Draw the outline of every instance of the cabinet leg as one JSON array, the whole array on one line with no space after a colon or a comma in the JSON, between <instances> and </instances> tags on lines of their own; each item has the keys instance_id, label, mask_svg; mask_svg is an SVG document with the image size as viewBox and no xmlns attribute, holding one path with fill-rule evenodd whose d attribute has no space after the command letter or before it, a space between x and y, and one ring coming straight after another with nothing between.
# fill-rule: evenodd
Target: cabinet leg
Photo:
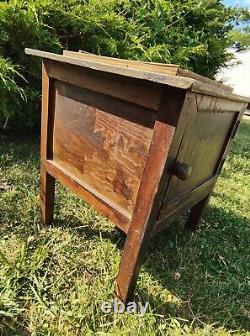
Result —
<instances>
[{"instance_id":1,"label":"cabinet leg","mask_svg":"<svg viewBox=\"0 0 250 336\"><path fill-rule=\"evenodd\" d=\"M147 156L139 189L125 244L124 251L116 281L115 295L126 305L133 297L137 278L143 259L145 250L149 244L153 228L158 218L169 178L169 174L166 168L166 164L172 142L175 132L175 119L178 120L184 99L184 95L181 93L176 95L172 92L167 90L162 93L162 100L157 115L157 119L154 125L153 135ZM171 122L166 114L166 105L171 109Z\"/></svg>"},{"instance_id":2,"label":"cabinet leg","mask_svg":"<svg viewBox=\"0 0 250 336\"><path fill-rule=\"evenodd\" d=\"M137 278L145 255L145 251L150 241L150 232L144 232L144 234L135 230L129 230L127 238L125 243L124 252L120 264L119 271L116 280L115 296L119 298L122 302L126 304L134 299L134 292L136 285Z\"/></svg>"},{"instance_id":3,"label":"cabinet leg","mask_svg":"<svg viewBox=\"0 0 250 336\"><path fill-rule=\"evenodd\" d=\"M43 224L48 225L52 223L53 219L54 202L55 184L55 179L50 175L43 169L41 169L40 178L40 214L41 220Z\"/></svg>"},{"instance_id":4,"label":"cabinet leg","mask_svg":"<svg viewBox=\"0 0 250 336\"><path fill-rule=\"evenodd\" d=\"M191 208L188 218L186 223L185 228L190 230L193 231L196 229L201 219L207 204L210 196L209 194L208 196L201 200L201 201Z\"/></svg>"}]
</instances>

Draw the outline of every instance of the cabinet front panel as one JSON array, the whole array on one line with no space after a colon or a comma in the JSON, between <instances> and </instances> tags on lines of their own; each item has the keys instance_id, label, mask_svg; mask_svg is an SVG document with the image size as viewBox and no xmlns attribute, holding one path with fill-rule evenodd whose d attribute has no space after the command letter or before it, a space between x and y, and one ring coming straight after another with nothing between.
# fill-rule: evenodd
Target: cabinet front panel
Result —
<instances>
[{"instance_id":1,"label":"cabinet front panel","mask_svg":"<svg viewBox=\"0 0 250 336\"><path fill-rule=\"evenodd\" d=\"M55 109L53 139L53 161L67 171L78 181L82 182L87 189L127 216L131 216L139 187L145 161L151 141L155 115L152 111L105 95L59 81L55 81Z\"/></svg>"}]
</instances>

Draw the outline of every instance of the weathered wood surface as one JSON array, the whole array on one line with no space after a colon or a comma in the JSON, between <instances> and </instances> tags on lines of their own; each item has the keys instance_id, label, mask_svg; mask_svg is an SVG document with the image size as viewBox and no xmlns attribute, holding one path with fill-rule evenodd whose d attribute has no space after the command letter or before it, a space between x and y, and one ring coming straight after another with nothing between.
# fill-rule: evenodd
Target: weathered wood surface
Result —
<instances>
[{"instance_id":1,"label":"weathered wood surface","mask_svg":"<svg viewBox=\"0 0 250 336\"><path fill-rule=\"evenodd\" d=\"M171 120L178 120L185 96L177 91L175 94L166 90L163 95L161 104L154 127L154 131L152 141L149 150L143 173L136 203L128 232L123 255L121 261L116 283L116 288L115 292L119 299L124 302L128 302L132 298L138 274L143 258L145 250L150 241L152 231L160 211L162 198L166 190L166 181L168 178L165 167L168 155L176 127L169 123L169 117L164 109L169 108L169 113L172 117ZM168 106L165 105L168 101Z\"/></svg>"},{"instance_id":2,"label":"weathered wood surface","mask_svg":"<svg viewBox=\"0 0 250 336\"><path fill-rule=\"evenodd\" d=\"M107 203L112 202L114 208L129 218L132 213L140 183L144 165L152 137L152 129L154 125L155 114L149 111L145 113L142 108L113 99L109 97L57 81L55 85L56 93L54 133L53 142L53 160L78 179L91 186L94 193L101 194ZM140 119L140 114L144 115L144 126L135 122Z\"/></svg>"},{"instance_id":3,"label":"weathered wood surface","mask_svg":"<svg viewBox=\"0 0 250 336\"><path fill-rule=\"evenodd\" d=\"M158 110L161 97L162 85L152 83L150 84L144 81L134 79L103 72L101 75L98 71L88 69L68 64L51 61L51 65L49 68L49 76L56 79L97 92L101 93L126 101L157 111Z\"/></svg>"},{"instance_id":4,"label":"weathered wood surface","mask_svg":"<svg viewBox=\"0 0 250 336\"><path fill-rule=\"evenodd\" d=\"M152 235L155 235L165 228L175 219L180 215L184 213L186 210L190 209L194 206L204 198L211 193L215 184L217 177L212 178L207 180L198 186L196 186L192 189L186 194L182 195L176 200L166 205L166 204L162 207L160 216L158 218L153 230Z\"/></svg>"},{"instance_id":5,"label":"weathered wood surface","mask_svg":"<svg viewBox=\"0 0 250 336\"><path fill-rule=\"evenodd\" d=\"M175 66L115 60L91 55L82 55L66 52L64 56L37 51L28 50L27 53L44 57L41 142L41 185L40 192L41 220L48 225L53 219L55 178L106 216L128 235L117 278L116 294L124 303L132 298L138 273L143 260L144 254L152 236L159 232L184 211L191 209L186 226L195 229L201 217L219 174L247 103L248 99L233 95L229 89L200 76L183 70Z\"/></svg>"},{"instance_id":6,"label":"weathered wood surface","mask_svg":"<svg viewBox=\"0 0 250 336\"><path fill-rule=\"evenodd\" d=\"M182 77L178 77L159 73L147 71L136 70L129 67L120 66L103 63L91 61L87 61L77 58L69 57L61 55L38 50L28 49L26 47L25 51L27 54L40 57L47 59L53 60L58 62L62 62L65 64L69 64L94 70L102 72L110 73L127 77L131 78L140 79L151 83L155 83L167 85L179 88L187 89L191 87L195 80L193 79Z\"/></svg>"},{"instance_id":7,"label":"weathered wood surface","mask_svg":"<svg viewBox=\"0 0 250 336\"><path fill-rule=\"evenodd\" d=\"M102 194L100 194L95 191L88 185L81 180L78 179L73 175L55 162L51 160L47 160L45 165L46 171L48 176L52 177L67 187L72 191L78 196L93 206L95 209L108 218L118 227L123 231L127 233L130 221L130 218L127 217L118 210L117 210L115 205L110 202L106 202ZM49 211L52 207L48 207Z\"/></svg>"},{"instance_id":8,"label":"weathered wood surface","mask_svg":"<svg viewBox=\"0 0 250 336\"><path fill-rule=\"evenodd\" d=\"M138 69L145 71L150 71L169 75L178 76L195 79L201 82L209 85L216 86L220 89L231 92L233 91L233 88L225 85L220 82L215 81L200 75L188 70L182 69L177 65L172 64L168 64L148 62L120 59L118 58L106 57L84 52L75 52L64 50L62 55L66 56L86 60L92 61L101 62L105 61L105 63L115 65L133 68Z\"/></svg>"},{"instance_id":9,"label":"weathered wood surface","mask_svg":"<svg viewBox=\"0 0 250 336\"><path fill-rule=\"evenodd\" d=\"M111 73L131 78L139 79L155 83L167 85L174 87L207 94L214 96L223 97L233 100L245 102L250 102L250 99L236 95L230 92L230 89L226 89L217 82L204 80L204 82L186 75L185 76L171 75L164 73L154 71L137 69L119 65L114 65L103 62L99 62L90 60L86 60L78 58L65 56L51 53L43 51L26 48L25 50L26 54L37 56L56 61L79 66L102 72Z\"/></svg>"},{"instance_id":10,"label":"weathered wood surface","mask_svg":"<svg viewBox=\"0 0 250 336\"><path fill-rule=\"evenodd\" d=\"M47 225L51 223L53 219L54 202L55 182L53 177L47 173L46 168L46 161L52 154L52 137L54 117L54 103L51 98L53 95L54 89L53 84L50 79L48 75L48 68L46 63L44 63L42 69L42 89L43 93L42 98L41 130L40 162L40 214L42 222Z\"/></svg>"},{"instance_id":11,"label":"weathered wood surface","mask_svg":"<svg viewBox=\"0 0 250 336\"><path fill-rule=\"evenodd\" d=\"M227 112L223 113L218 113L214 119L214 113L206 112L198 112L194 121L186 128L181 145L178 152L177 159L178 162L183 162L192 167L192 172L190 177L185 181L180 180L178 177L174 176L172 178L168 193L168 200L174 200L186 193L194 186L200 184L208 178L212 177L215 171L221 156L221 151L225 142L227 141L229 131L235 118L235 115Z\"/></svg>"},{"instance_id":12,"label":"weathered wood surface","mask_svg":"<svg viewBox=\"0 0 250 336\"><path fill-rule=\"evenodd\" d=\"M190 178L186 181L182 181L173 175L171 178L163 203L160 216L156 225L155 232L157 233L173 220L177 215L199 202L200 206L191 211L187 226L193 229L196 227L215 184L228 152L237 128L247 105L207 96L196 95L195 104L189 106L188 119L185 130L183 133L181 143L175 161L188 163L192 168L192 173ZM196 215L200 210L200 216ZM168 169L171 171L171 165Z\"/></svg>"},{"instance_id":13,"label":"weathered wood surface","mask_svg":"<svg viewBox=\"0 0 250 336\"><path fill-rule=\"evenodd\" d=\"M115 58L95 55L90 53L75 52L64 50L62 55L69 57L76 58L88 61L93 61L99 63L105 62L105 64L116 65L116 66L127 67L137 70L147 71L165 74L170 75L176 75L177 73L178 66L171 64L166 65L162 66L159 67L158 65L146 62L129 60Z\"/></svg>"}]
</instances>

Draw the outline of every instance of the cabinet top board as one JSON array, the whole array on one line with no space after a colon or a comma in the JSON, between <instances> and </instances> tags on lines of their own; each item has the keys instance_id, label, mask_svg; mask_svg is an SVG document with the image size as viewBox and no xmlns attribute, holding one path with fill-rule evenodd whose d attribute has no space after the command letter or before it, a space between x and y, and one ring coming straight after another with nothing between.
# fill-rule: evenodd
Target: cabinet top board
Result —
<instances>
[{"instance_id":1,"label":"cabinet top board","mask_svg":"<svg viewBox=\"0 0 250 336\"><path fill-rule=\"evenodd\" d=\"M63 55L27 48L25 50L26 54L69 64L91 69L97 71L109 73L146 81L165 85L194 92L207 94L209 95L247 103L250 103L250 98L237 95L232 92L232 88L214 80L205 77L188 70L181 69L178 65L128 60L97 55L85 52L74 52L66 50L63 51Z\"/></svg>"}]
</instances>

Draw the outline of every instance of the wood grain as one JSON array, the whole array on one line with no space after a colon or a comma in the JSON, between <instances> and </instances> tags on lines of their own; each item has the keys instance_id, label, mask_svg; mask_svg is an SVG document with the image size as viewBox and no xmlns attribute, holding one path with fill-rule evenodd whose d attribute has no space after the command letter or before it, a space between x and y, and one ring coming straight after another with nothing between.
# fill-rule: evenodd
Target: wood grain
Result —
<instances>
[{"instance_id":1,"label":"wood grain","mask_svg":"<svg viewBox=\"0 0 250 336\"><path fill-rule=\"evenodd\" d=\"M221 111L228 112L234 112L232 113L238 112L245 108L245 103L238 103L240 102L230 100L202 94L198 94L196 95L197 103L197 109L200 111L204 111L217 113Z\"/></svg>"},{"instance_id":2,"label":"wood grain","mask_svg":"<svg viewBox=\"0 0 250 336\"><path fill-rule=\"evenodd\" d=\"M103 72L122 76L130 78L139 79L151 83L155 83L162 84L184 89L190 89L195 81L194 79L183 77L174 76L148 71L135 70L135 69L128 67L114 65L91 61L81 60L83 59L69 57L61 55L51 53L39 50L27 49L25 49L26 54L36 56L42 57L49 60L52 60L66 64L70 64L74 65L88 69L95 70L99 72Z\"/></svg>"},{"instance_id":3,"label":"wood grain","mask_svg":"<svg viewBox=\"0 0 250 336\"><path fill-rule=\"evenodd\" d=\"M152 136L155 114L151 112L144 113L137 107L113 99L78 87L73 87L61 82L56 81L56 106L54 132L53 159L56 163L63 167L74 176L88 185L107 200L121 209L120 211L128 216L132 214L144 166ZM137 118L143 123L148 127L136 124Z\"/></svg>"},{"instance_id":4,"label":"wood grain","mask_svg":"<svg viewBox=\"0 0 250 336\"><path fill-rule=\"evenodd\" d=\"M234 88L227 86L222 83L205 77L188 70L181 69L179 65L148 62L129 60L117 58L107 57L93 54L85 52L73 52L68 50L64 50L63 55L65 56L102 63L120 66L133 68L137 70L150 71L158 73L166 74L174 76L179 76L194 79L211 86L217 86L218 89L227 91L232 92Z\"/></svg>"},{"instance_id":5,"label":"wood grain","mask_svg":"<svg viewBox=\"0 0 250 336\"><path fill-rule=\"evenodd\" d=\"M166 228L172 221L182 214L187 210L191 208L198 203L204 198L211 193L215 184L217 177L215 176L190 190L187 194L181 195L182 196L173 202L172 202L165 208L163 208L164 212L162 212L158 219L153 231L151 235L156 235L162 230Z\"/></svg>"},{"instance_id":6,"label":"wood grain","mask_svg":"<svg viewBox=\"0 0 250 336\"><path fill-rule=\"evenodd\" d=\"M176 127L168 123L169 119L176 122L180 113L185 96L176 91L176 94L166 89L163 95L161 104L155 124L153 136L142 177L137 199L127 236L123 256L121 260L119 271L117 276L115 293L118 298L125 303L132 299L139 270L142 263L145 250L149 244L151 233L158 217L160 211L162 198L166 189L166 185L167 173L165 167L168 155Z\"/></svg>"},{"instance_id":7,"label":"wood grain","mask_svg":"<svg viewBox=\"0 0 250 336\"><path fill-rule=\"evenodd\" d=\"M49 176L54 178L65 186L71 190L78 196L83 199L94 207L98 211L103 215L110 219L113 222L123 231L127 233L130 221L129 214L125 213L122 213L122 209L117 208L116 205L106 201L101 194L96 193L92 188L82 181L78 179L63 167L51 160L49 160L45 163L46 171L48 172Z\"/></svg>"},{"instance_id":8,"label":"wood grain","mask_svg":"<svg viewBox=\"0 0 250 336\"><path fill-rule=\"evenodd\" d=\"M246 102L250 102L250 98L243 97L232 93L229 89L222 87L215 81L207 82L209 79L204 80L204 82L195 78L189 78L194 76L190 76L187 74L183 76L173 75L167 74L160 71L152 70L150 64L148 70L143 69L141 70L128 66L128 67L115 64L106 63L104 59L100 62L95 60L87 60L55 54L43 51L26 48L25 50L26 54L37 56L52 60L66 64L70 64L102 72L111 73L131 78L139 79L153 83L168 85L172 87L189 90L194 92L208 94L208 95L222 97L236 101ZM166 64L162 67L165 68ZM159 69L159 66L155 67Z\"/></svg>"},{"instance_id":9,"label":"wood grain","mask_svg":"<svg viewBox=\"0 0 250 336\"><path fill-rule=\"evenodd\" d=\"M66 50L64 50L62 55L66 56L84 60L87 61L93 61L98 63L102 63L119 66L128 68L127 67L138 70L155 72L157 73L161 73L171 75L176 75L177 73L177 69L180 68L176 65L170 64L157 64L146 62L130 60L116 58L101 56L89 53L78 52L74 52Z\"/></svg>"},{"instance_id":10,"label":"wood grain","mask_svg":"<svg viewBox=\"0 0 250 336\"><path fill-rule=\"evenodd\" d=\"M186 128L177 154L176 161L185 163L192 167L192 174L185 182L173 175L169 184L168 192L165 197L161 216L165 217L167 210L164 210L168 204L174 201L183 195L188 193L191 189L212 177L216 172L219 163L221 159L223 149L228 141L229 135L234 124L237 113L218 110L217 111L213 110L193 110L193 113L189 112L189 121Z\"/></svg>"},{"instance_id":11,"label":"wood grain","mask_svg":"<svg viewBox=\"0 0 250 336\"><path fill-rule=\"evenodd\" d=\"M162 87L161 85L152 83L150 84L144 81L134 79L107 73L102 73L102 75L97 71L79 67L74 65L61 63L52 61L53 65L50 69L49 76L58 80L78 86L124 100L124 101L131 102L155 111L158 110L161 97Z\"/></svg>"},{"instance_id":12,"label":"wood grain","mask_svg":"<svg viewBox=\"0 0 250 336\"><path fill-rule=\"evenodd\" d=\"M184 211L191 209L186 227L194 229L197 225L222 167L239 123L247 104L250 100L233 94L229 88L174 65L165 65L114 59L94 55L65 52L64 56L30 49L26 53L44 58L43 73L42 120L41 135L41 185L40 192L41 218L44 223L51 223L53 218L55 178L112 221L127 234L124 251L116 281L116 295L126 304L133 296L138 273L151 238ZM183 167L188 168L185 175Z\"/></svg>"}]
</instances>

